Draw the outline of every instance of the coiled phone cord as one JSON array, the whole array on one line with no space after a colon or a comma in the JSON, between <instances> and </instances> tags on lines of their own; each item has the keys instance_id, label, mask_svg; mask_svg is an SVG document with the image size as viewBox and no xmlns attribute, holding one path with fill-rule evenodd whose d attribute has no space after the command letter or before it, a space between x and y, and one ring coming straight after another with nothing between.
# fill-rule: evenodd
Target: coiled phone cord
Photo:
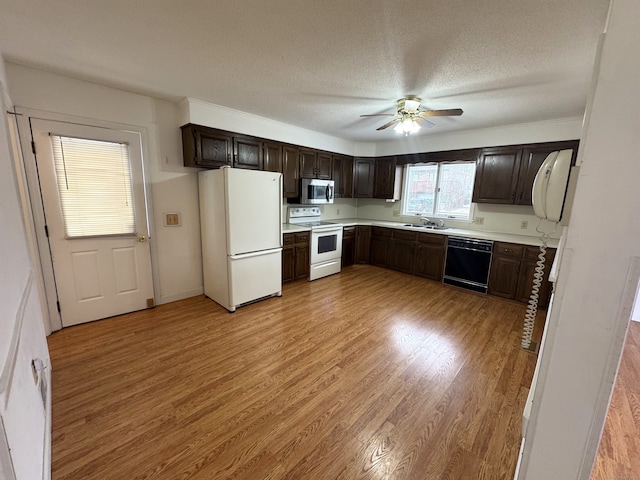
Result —
<instances>
[{"instance_id":1,"label":"coiled phone cord","mask_svg":"<svg viewBox=\"0 0 640 480\"><path fill-rule=\"evenodd\" d=\"M544 275L545 259L547 247L547 243L550 233L544 232L539 229L541 221L536 229L541 234L540 241L541 239L540 251L534 274L532 291L528 302L527 309L524 320L523 333L521 343L522 349L529 349L532 339L534 329L539 297L539 291L541 287Z\"/></svg>"}]
</instances>

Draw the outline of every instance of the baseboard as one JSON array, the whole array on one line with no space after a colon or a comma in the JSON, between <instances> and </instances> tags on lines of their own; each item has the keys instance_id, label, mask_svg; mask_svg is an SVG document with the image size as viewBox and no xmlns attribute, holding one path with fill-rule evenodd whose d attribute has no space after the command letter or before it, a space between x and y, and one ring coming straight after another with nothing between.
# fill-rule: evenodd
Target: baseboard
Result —
<instances>
[{"instance_id":1,"label":"baseboard","mask_svg":"<svg viewBox=\"0 0 640 480\"><path fill-rule=\"evenodd\" d=\"M180 300L196 296L203 295L204 291L203 287L198 288L189 291L167 296L161 296L158 300L158 305L163 304L169 303Z\"/></svg>"}]
</instances>

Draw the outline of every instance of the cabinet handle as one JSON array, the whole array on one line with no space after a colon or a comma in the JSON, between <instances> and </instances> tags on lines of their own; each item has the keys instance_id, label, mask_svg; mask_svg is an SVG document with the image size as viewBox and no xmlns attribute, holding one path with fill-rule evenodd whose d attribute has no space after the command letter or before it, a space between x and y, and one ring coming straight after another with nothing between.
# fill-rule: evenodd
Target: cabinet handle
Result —
<instances>
[{"instance_id":1,"label":"cabinet handle","mask_svg":"<svg viewBox=\"0 0 640 480\"><path fill-rule=\"evenodd\" d=\"M511 201L513 202L515 199L515 192L512 191L511 194Z\"/></svg>"}]
</instances>

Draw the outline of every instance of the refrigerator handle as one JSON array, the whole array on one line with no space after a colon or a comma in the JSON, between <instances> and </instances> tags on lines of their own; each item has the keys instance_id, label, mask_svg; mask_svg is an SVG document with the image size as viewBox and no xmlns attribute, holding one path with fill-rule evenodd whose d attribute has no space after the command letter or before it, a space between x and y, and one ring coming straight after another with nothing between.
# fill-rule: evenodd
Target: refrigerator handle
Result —
<instances>
[{"instance_id":1,"label":"refrigerator handle","mask_svg":"<svg viewBox=\"0 0 640 480\"><path fill-rule=\"evenodd\" d=\"M273 254L280 252L283 248L277 248L273 249L265 250L241 254L237 254L231 255L228 257L233 260L237 260L254 257Z\"/></svg>"}]
</instances>

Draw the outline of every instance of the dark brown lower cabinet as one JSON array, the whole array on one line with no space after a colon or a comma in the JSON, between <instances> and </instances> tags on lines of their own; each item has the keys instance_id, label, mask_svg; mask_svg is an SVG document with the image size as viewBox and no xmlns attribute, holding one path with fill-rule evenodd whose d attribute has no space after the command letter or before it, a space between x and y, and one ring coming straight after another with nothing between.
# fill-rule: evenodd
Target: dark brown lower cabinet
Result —
<instances>
[{"instance_id":1,"label":"dark brown lower cabinet","mask_svg":"<svg viewBox=\"0 0 640 480\"><path fill-rule=\"evenodd\" d=\"M371 226L357 226L356 231L356 245L355 262L359 264L368 264L370 261L371 231Z\"/></svg>"},{"instance_id":2,"label":"dark brown lower cabinet","mask_svg":"<svg viewBox=\"0 0 640 480\"><path fill-rule=\"evenodd\" d=\"M371 232L370 261L372 265L388 268L389 264L389 251L392 233L392 229L373 226Z\"/></svg>"},{"instance_id":3,"label":"dark brown lower cabinet","mask_svg":"<svg viewBox=\"0 0 640 480\"><path fill-rule=\"evenodd\" d=\"M418 243L416 247L414 271L415 275L438 281L442 281L443 277L446 251L447 236L438 234L426 233L419 233L417 237Z\"/></svg>"},{"instance_id":4,"label":"dark brown lower cabinet","mask_svg":"<svg viewBox=\"0 0 640 480\"><path fill-rule=\"evenodd\" d=\"M413 232L401 230L393 230L392 239L390 243L389 255L388 256L389 268L405 273L412 274L413 272L414 260L417 234Z\"/></svg>"},{"instance_id":5,"label":"dark brown lower cabinet","mask_svg":"<svg viewBox=\"0 0 640 480\"><path fill-rule=\"evenodd\" d=\"M521 265L521 259L507 256L493 255L491 266L491 271L488 288L488 294L510 299L514 299L515 297Z\"/></svg>"},{"instance_id":6,"label":"dark brown lower cabinet","mask_svg":"<svg viewBox=\"0 0 640 480\"><path fill-rule=\"evenodd\" d=\"M500 242L495 242L489 282L488 294L510 299L514 299L521 302L528 302L532 290L534 275L539 253L538 247ZM556 249L550 248L547 251L543 280L539 291L538 308L547 308L551 293L551 285L548 280L549 272L555 256Z\"/></svg>"},{"instance_id":7,"label":"dark brown lower cabinet","mask_svg":"<svg viewBox=\"0 0 640 480\"><path fill-rule=\"evenodd\" d=\"M533 285L534 274L538 259L537 257L540 252L538 247L527 247L525 253L525 257L522 262L521 272L516 293L516 300L523 302L528 303ZM539 308L545 308L548 306L551 294L552 286L548 279L551 267L555 257L556 249L548 248L545 257L545 262L543 276L543 280L539 292L538 304Z\"/></svg>"},{"instance_id":8,"label":"dark brown lower cabinet","mask_svg":"<svg viewBox=\"0 0 640 480\"><path fill-rule=\"evenodd\" d=\"M298 233L289 233L283 235L282 268L282 283L298 280L308 279L310 264L310 246L309 242L310 236L309 232L302 232Z\"/></svg>"},{"instance_id":9,"label":"dark brown lower cabinet","mask_svg":"<svg viewBox=\"0 0 640 480\"><path fill-rule=\"evenodd\" d=\"M355 264L356 235L356 226L343 227L342 253L341 264L342 268Z\"/></svg>"}]
</instances>

